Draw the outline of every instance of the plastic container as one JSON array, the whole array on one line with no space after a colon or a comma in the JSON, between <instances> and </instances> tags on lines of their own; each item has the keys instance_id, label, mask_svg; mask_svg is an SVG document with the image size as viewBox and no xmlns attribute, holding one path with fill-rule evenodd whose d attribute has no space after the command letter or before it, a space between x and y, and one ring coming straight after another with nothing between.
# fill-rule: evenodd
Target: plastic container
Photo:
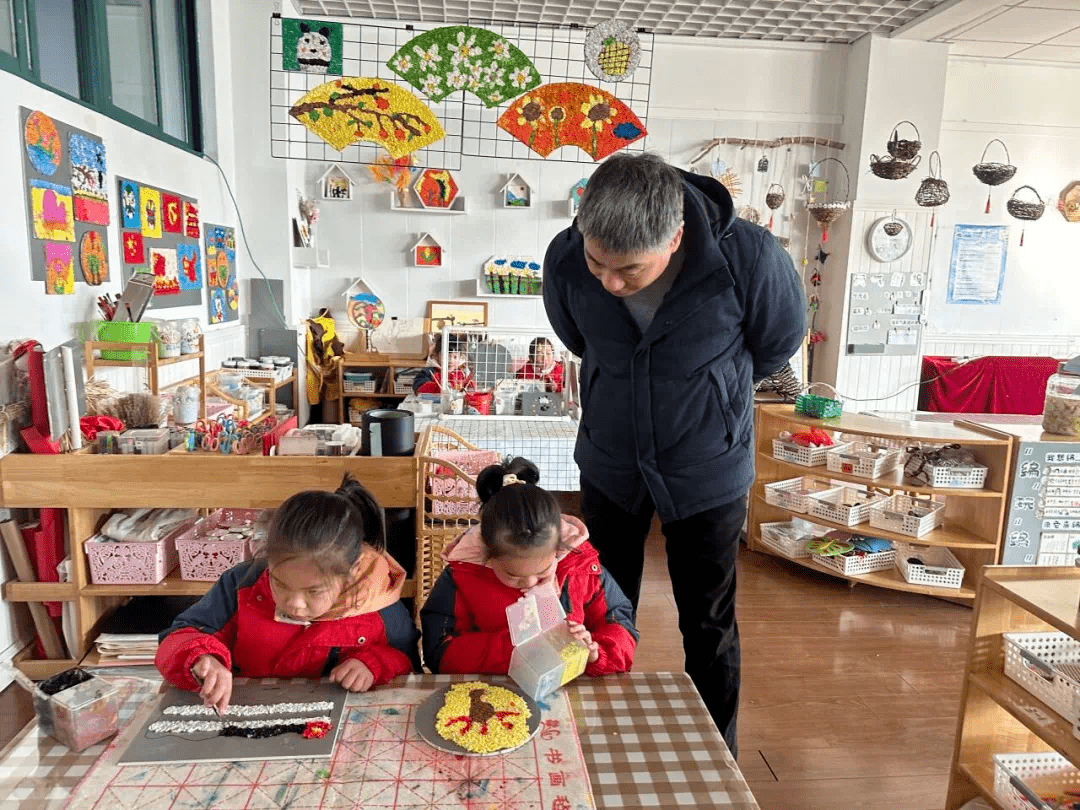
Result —
<instances>
[{"instance_id":1,"label":"plastic container","mask_svg":"<svg viewBox=\"0 0 1080 810\"><path fill-rule=\"evenodd\" d=\"M1003 634L1004 656L1004 671L1006 675L1071 723L1075 728L1080 715L1080 642L1063 632L1009 633Z\"/></svg>"},{"instance_id":2,"label":"plastic container","mask_svg":"<svg viewBox=\"0 0 1080 810\"><path fill-rule=\"evenodd\" d=\"M201 392L198 387L191 385L181 385L176 388L173 400L173 422L179 425L192 424L198 420L201 400Z\"/></svg>"},{"instance_id":3,"label":"plastic container","mask_svg":"<svg viewBox=\"0 0 1080 810\"><path fill-rule=\"evenodd\" d=\"M894 548L887 551L867 553L863 552L851 552L845 555L828 556L815 554L813 558L816 562L826 567L848 576L853 576L887 570L894 568L897 552Z\"/></svg>"},{"instance_id":4,"label":"plastic container","mask_svg":"<svg viewBox=\"0 0 1080 810\"><path fill-rule=\"evenodd\" d=\"M88 339L103 342L120 342L149 344L153 338L153 324L149 322L134 323L117 321L96 321L88 325ZM143 350L108 350L104 349L100 351L102 360L141 361L146 361L149 353Z\"/></svg>"},{"instance_id":5,"label":"plastic container","mask_svg":"<svg viewBox=\"0 0 1080 810\"><path fill-rule=\"evenodd\" d=\"M201 334L201 328L198 318L187 318L176 321L181 333L181 352L183 355L196 354L199 350L199 341Z\"/></svg>"},{"instance_id":6,"label":"plastic container","mask_svg":"<svg viewBox=\"0 0 1080 810\"><path fill-rule=\"evenodd\" d=\"M120 454L149 455L165 454L169 448L169 428L144 428L128 430L121 434L119 440Z\"/></svg>"},{"instance_id":7,"label":"plastic container","mask_svg":"<svg viewBox=\"0 0 1080 810\"><path fill-rule=\"evenodd\" d=\"M842 449L831 449L826 456L827 467L829 471L871 479L876 479L899 467L905 454L899 449L875 449L868 443L856 442Z\"/></svg>"},{"instance_id":8,"label":"plastic container","mask_svg":"<svg viewBox=\"0 0 1080 810\"><path fill-rule=\"evenodd\" d=\"M837 444L829 446L807 447L785 440L777 438L772 440L774 458L801 466L812 467L825 465L827 461L827 454L831 452L846 449L849 444Z\"/></svg>"},{"instance_id":9,"label":"plastic container","mask_svg":"<svg viewBox=\"0 0 1080 810\"><path fill-rule=\"evenodd\" d=\"M811 516L846 526L853 527L865 522L869 519L870 510L881 498L851 487L839 487L822 493L816 493L809 496L810 503L809 512Z\"/></svg>"},{"instance_id":10,"label":"plastic container","mask_svg":"<svg viewBox=\"0 0 1080 810\"><path fill-rule=\"evenodd\" d=\"M764 485L764 492L766 503L797 513L804 514L809 512L811 505L811 495L829 492L837 488L819 479L807 477L800 477L771 483Z\"/></svg>"},{"instance_id":11,"label":"plastic container","mask_svg":"<svg viewBox=\"0 0 1080 810\"><path fill-rule=\"evenodd\" d=\"M760 532L761 542L781 555L790 559L796 559L805 558L811 556L806 546L816 536L814 531L801 521L796 521L766 523L760 524Z\"/></svg>"},{"instance_id":12,"label":"plastic container","mask_svg":"<svg viewBox=\"0 0 1080 810\"><path fill-rule=\"evenodd\" d=\"M39 726L42 731L62 743L74 752L79 752L115 734L118 730L119 688L80 668L74 668L57 674L37 684L33 694L33 700Z\"/></svg>"},{"instance_id":13,"label":"plastic container","mask_svg":"<svg viewBox=\"0 0 1080 810\"><path fill-rule=\"evenodd\" d=\"M1058 372L1050 376L1047 384L1042 423L1043 430L1053 434L1080 437L1080 375L1065 372L1063 363Z\"/></svg>"},{"instance_id":14,"label":"plastic container","mask_svg":"<svg viewBox=\"0 0 1080 810\"><path fill-rule=\"evenodd\" d=\"M588 660L588 647L571 635L565 621L566 616L554 587L551 583L533 589L506 610L512 642L514 646L508 674L526 694L537 701L584 673Z\"/></svg>"},{"instance_id":15,"label":"plastic container","mask_svg":"<svg viewBox=\"0 0 1080 810\"><path fill-rule=\"evenodd\" d=\"M1050 810L1050 806L1040 798L1044 795L1059 795L1080 789L1080 772L1068 759L1054 752L1041 753L1004 754L994 755L994 793L1001 805L1008 810Z\"/></svg>"},{"instance_id":16,"label":"plastic container","mask_svg":"<svg viewBox=\"0 0 1080 810\"><path fill-rule=\"evenodd\" d=\"M896 561L897 566L907 582L911 584L957 589L961 588L965 571L964 567L949 549L942 547L931 547L914 545L901 542L894 542L897 556Z\"/></svg>"},{"instance_id":17,"label":"plastic container","mask_svg":"<svg viewBox=\"0 0 1080 810\"><path fill-rule=\"evenodd\" d=\"M156 332L156 338L159 344L158 354L160 359L175 358L181 356L182 342L178 322L170 320L153 320L153 324Z\"/></svg>"},{"instance_id":18,"label":"plastic container","mask_svg":"<svg viewBox=\"0 0 1080 810\"><path fill-rule=\"evenodd\" d=\"M117 585L140 584L153 585L162 582L177 565L178 561L175 539L189 528L198 518L191 518L156 542L117 542L103 539L101 535L94 535L83 544L89 562L91 582L96 585Z\"/></svg>"},{"instance_id":19,"label":"plastic container","mask_svg":"<svg viewBox=\"0 0 1080 810\"><path fill-rule=\"evenodd\" d=\"M871 506L869 514L870 526L877 528L884 529L914 537L922 537L943 524L945 503L913 498L902 494L895 494L890 497Z\"/></svg>"},{"instance_id":20,"label":"plastic container","mask_svg":"<svg viewBox=\"0 0 1080 810\"><path fill-rule=\"evenodd\" d=\"M216 581L220 575L234 566L251 558L259 546L265 539L266 526L261 521L263 509L220 509L193 524L175 538L182 579L192 581Z\"/></svg>"}]
</instances>

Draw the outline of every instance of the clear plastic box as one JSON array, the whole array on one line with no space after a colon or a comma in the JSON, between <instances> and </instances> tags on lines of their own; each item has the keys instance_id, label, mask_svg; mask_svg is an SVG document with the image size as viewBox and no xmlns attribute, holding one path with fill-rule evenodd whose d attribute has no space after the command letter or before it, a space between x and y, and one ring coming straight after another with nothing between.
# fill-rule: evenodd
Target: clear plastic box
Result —
<instances>
[{"instance_id":1,"label":"clear plastic box","mask_svg":"<svg viewBox=\"0 0 1080 810\"><path fill-rule=\"evenodd\" d=\"M38 684L33 696L35 709L40 729L75 752L79 752L115 734L118 729L119 688L82 669L72 669L58 674ZM50 690L60 686L60 691L50 694L43 690Z\"/></svg>"},{"instance_id":2,"label":"clear plastic box","mask_svg":"<svg viewBox=\"0 0 1080 810\"><path fill-rule=\"evenodd\" d=\"M120 452L124 454L155 455L166 453L169 449L169 430L165 428L128 429L120 436L118 441Z\"/></svg>"},{"instance_id":3,"label":"clear plastic box","mask_svg":"<svg viewBox=\"0 0 1080 810\"><path fill-rule=\"evenodd\" d=\"M512 640L514 647L508 674L526 694L538 701L583 673L588 662L589 648L570 634L559 596L551 583L532 589L506 610Z\"/></svg>"}]
</instances>

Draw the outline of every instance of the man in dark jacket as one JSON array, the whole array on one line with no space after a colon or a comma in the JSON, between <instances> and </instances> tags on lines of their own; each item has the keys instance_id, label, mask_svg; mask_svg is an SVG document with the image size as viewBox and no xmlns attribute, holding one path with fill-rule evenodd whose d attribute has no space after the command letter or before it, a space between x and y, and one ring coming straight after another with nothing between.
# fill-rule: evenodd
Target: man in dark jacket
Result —
<instances>
[{"instance_id":1,"label":"man in dark jacket","mask_svg":"<svg viewBox=\"0 0 1080 810\"><path fill-rule=\"evenodd\" d=\"M767 230L736 218L730 193L714 179L681 172L654 155L619 154L606 160L589 180L574 225L553 238L544 261L544 301L553 329L568 348L582 358L580 396L582 414L575 455L581 471L581 506L593 543L618 584L637 608L644 560L644 544L654 512L659 514L666 540L668 563L684 644L686 667L730 749L735 753L739 679L739 645L735 614L735 568L739 537L746 515L745 496L754 478L752 384L778 370L797 351L805 333L805 305L801 284L789 257Z\"/></svg>"}]
</instances>

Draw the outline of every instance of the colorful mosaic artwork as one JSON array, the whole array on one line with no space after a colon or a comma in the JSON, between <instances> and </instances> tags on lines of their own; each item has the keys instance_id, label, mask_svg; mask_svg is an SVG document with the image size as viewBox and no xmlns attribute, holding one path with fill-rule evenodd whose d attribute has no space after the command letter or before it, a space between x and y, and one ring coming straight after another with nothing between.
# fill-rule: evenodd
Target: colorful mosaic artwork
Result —
<instances>
[{"instance_id":1,"label":"colorful mosaic artwork","mask_svg":"<svg viewBox=\"0 0 1080 810\"><path fill-rule=\"evenodd\" d=\"M70 295L74 293L74 275L72 255L72 245L65 243L46 242L44 247L47 272L46 293L52 295Z\"/></svg>"},{"instance_id":2,"label":"colorful mosaic artwork","mask_svg":"<svg viewBox=\"0 0 1080 810\"><path fill-rule=\"evenodd\" d=\"M50 117L39 111L33 111L26 120L24 130L25 143L30 163L42 176L51 176L58 170L62 156L62 143L55 124Z\"/></svg>"},{"instance_id":3,"label":"colorful mosaic artwork","mask_svg":"<svg viewBox=\"0 0 1080 810\"><path fill-rule=\"evenodd\" d=\"M69 151L71 167L72 187L74 194L74 214L77 221L107 226L109 220L108 199L106 176L107 172L106 151L102 141L79 133L72 133L69 138Z\"/></svg>"},{"instance_id":4,"label":"colorful mosaic artwork","mask_svg":"<svg viewBox=\"0 0 1080 810\"><path fill-rule=\"evenodd\" d=\"M156 189L144 186L139 188L139 203L142 219L142 233L145 238L160 239L162 235L161 208L161 193Z\"/></svg>"},{"instance_id":5,"label":"colorful mosaic artwork","mask_svg":"<svg viewBox=\"0 0 1080 810\"><path fill-rule=\"evenodd\" d=\"M202 288L203 284L200 250L197 244L179 243L176 248L178 264L180 290L198 290Z\"/></svg>"},{"instance_id":6,"label":"colorful mosaic artwork","mask_svg":"<svg viewBox=\"0 0 1080 810\"><path fill-rule=\"evenodd\" d=\"M149 252L149 259L150 271L154 274L155 290L154 295L171 295L178 294L181 289L179 279L177 260L177 251L173 249L151 248Z\"/></svg>"},{"instance_id":7,"label":"colorful mosaic artwork","mask_svg":"<svg viewBox=\"0 0 1080 810\"><path fill-rule=\"evenodd\" d=\"M30 184L33 226L34 235L37 239L74 242L75 236L71 192L70 188L39 180L31 180Z\"/></svg>"},{"instance_id":8,"label":"colorful mosaic artwork","mask_svg":"<svg viewBox=\"0 0 1080 810\"><path fill-rule=\"evenodd\" d=\"M109 274L107 251L101 234L92 230L83 234L80 244L80 266L84 280L90 285L97 286L108 280Z\"/></svg>"},{"instance_id":9,"label":"colorful mosaic artwork","mask_svg":"<svg viewBox=\"0 0 1080 810\"><path fill-rule=\"evenodd\" d=\"M284 18L281 22L283 53L282 51L283 70L319 74L342 75L343 29L341 23Z\"/></svg>"}]
</instances>

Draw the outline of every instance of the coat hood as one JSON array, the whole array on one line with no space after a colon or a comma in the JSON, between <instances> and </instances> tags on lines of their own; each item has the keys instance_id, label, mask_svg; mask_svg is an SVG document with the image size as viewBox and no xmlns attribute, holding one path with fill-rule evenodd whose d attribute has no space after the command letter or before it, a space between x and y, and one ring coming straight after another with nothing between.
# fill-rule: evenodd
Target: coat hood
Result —
<instances>
[{"instance_id":1,"label":"coat hood","mask_svg":"<svg viewBox=\"0 0 1080 810\"><path fill-rule=\"evenodd\" d=\"M441 555L444 563L457 562L467 562L484 566L486 559L486 550L481 537L479 525L474 525L446 546ZM588 539L589 533L585 525L577 518L563 514L561 518L561 537L562 547L557 556L560 562L572 551L577 549Z\"/></svg>"},{"instance_id":2,"label":"coat hood","mask_svg":"<svg viewBox=\"0 0 1080 810\"><path fill-rule=\"evenodd\" d=\"M387 553L378 551L365 545L363 552L353 567L351 582L342 592L334 606L322 619L335 619L379 611L399 601L406 574L402 566Z\"/></svg>"},{"instance_id":3,"label":"coat hood","mask_svg":"<svg viewBox=\"0 0 1080 810\"><path fill-rule=\"evenodd\" d=\"M691 188L699 193L695 195L688 189L684 197L684 206L699 205L709 223L710 230L716 240L724 236L736 219L735 207L731 195L723 184L711 177L679 170L684 180Z\"/></svg>"}]
</instances>

